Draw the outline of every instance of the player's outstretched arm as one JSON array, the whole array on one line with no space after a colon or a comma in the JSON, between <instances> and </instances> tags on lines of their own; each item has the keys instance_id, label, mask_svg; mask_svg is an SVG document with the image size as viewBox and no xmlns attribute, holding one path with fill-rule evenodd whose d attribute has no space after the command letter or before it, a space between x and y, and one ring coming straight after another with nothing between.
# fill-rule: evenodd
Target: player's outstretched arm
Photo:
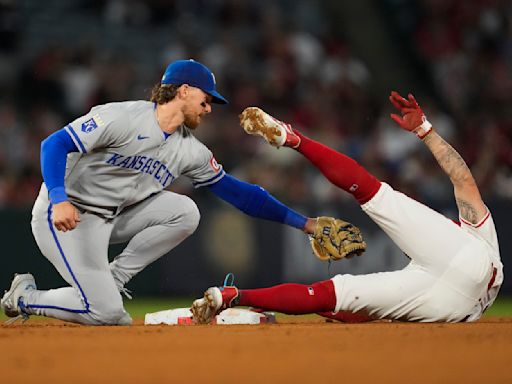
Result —
<instances>
[{"instance_id":1,"label":"player's outstretched arm","mask_svg":"<svg viewBox=\"0 0 512 384\"><path fill-rule=\"evenodd\" d=\"M468 166L456 150L441 137L437 132L433 131L432 133L426 136L423 140L434 156L439 164L449 177L454 187L454 193L460 216L471 223L476 224L487 214L487 209L482 199L477 185Z\"/></svg>"},{"instance_id":2,"label":"player's outstretched arm","mask_svg":"<svg viewBox=\"0 0 512 384\"><path fill-rule=\"evenodd\" d=\"M399 93L393 91L390 96L390 100L396 108L400 111L401 115L391 114L391 118L396 122L404 129L414 133L425 143L432 153L441 167L449 177L454 187L454 194L461 218L471 223L476 224L487 215L487 208L482 200L477 184L468 166L456 150L449 144L434 130L412 94L409 94L407 99L403 98Z\"/></svg>"},{"instance_id":3,"label":"player's outstretched arm","mask_svg":"<svg viewBox=\"0 0 512 384\"><path fill-rule=\"evenodd\" d=\"M301 230L309 234L313 233L316 225L316 219L308 218L286 206L270 194L260 186L247 183L238 179L227 173L224 177L214 184L210 185L209 188L216 196L224 200L243 212L253 217L269 220L286 224Z\"/></svg>"}]
</instances>

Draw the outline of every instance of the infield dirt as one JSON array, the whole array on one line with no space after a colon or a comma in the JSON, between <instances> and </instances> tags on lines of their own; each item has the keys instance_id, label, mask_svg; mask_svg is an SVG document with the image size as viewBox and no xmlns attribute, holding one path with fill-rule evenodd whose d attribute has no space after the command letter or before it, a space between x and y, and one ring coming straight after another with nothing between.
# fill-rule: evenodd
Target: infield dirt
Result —
<instances>
[{"instance_id":1,"label":"infield dirt","mask_svg":"<svg viewBox=\"0 0 512 384\"><path fill-rule=\"evenodd\" d=\"M89 327L44 320L0 327L0 383L7 383L206 383L452 383L512 383L512 318L488 318L476 323L448 324L382 323L351 324L329 323L319 319L298 319L286 323L252 326L193 325L187 326L144 326L140 321L130 327Z\"/></svg>"}]
</instances>

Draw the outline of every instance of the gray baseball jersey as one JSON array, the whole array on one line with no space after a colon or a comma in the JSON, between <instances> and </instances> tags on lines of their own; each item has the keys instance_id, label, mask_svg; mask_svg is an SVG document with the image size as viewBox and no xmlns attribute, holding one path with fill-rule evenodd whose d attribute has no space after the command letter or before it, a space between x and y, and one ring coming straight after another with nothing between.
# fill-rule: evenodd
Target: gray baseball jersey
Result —
<instances>
[{"instance_id":1,"label":"gray baseball jersey","mask_svg":"<svg viewBox=\"0 0 512 384\"><path fill-rule=\"evenodd\" d=\"M131 319L124 309L120 291L129 280L148 265L174 248L192 233L199 223L200 213L195 203L189 197L163 190L182 174L190 178L195 186L209 185L221 179L225 174L221 166L217 164L210 150L196 139L186 127L182 126L172 135L165 135L158 124L153 103L145 101L132 101L97 106L86 115L74 121L65 128L80 152L68 154L65 182L66 191L71 203L85 210L79 214L81 220L73 231L57 232L52 223L52 206L48 199L48 192L44 183L33 209L32 230L39 248L70 286L51 290L35 290L24 296L25 312L86 324L129 324ZM127 246L112 262L108 262L108 244L128 242Z\"/></svg>"},{"instance_id":2,"label":"gray baseball jersey","mask_svg":"<svg viewBox=\"0 0 512 384\"><path fill-rule=\"evenodd\" d=\"M65 183L66 191L71 202L83 209L100 214L107 218L115 217L124 208L141 201L167 187L181 175L188 176L196 187L212 184L221 179L225 173L208 148L193 136L189 129L183 125L174 133L166 138L157 121L154 104L148 101L130 101L102 105L95 107L87 114L75 120L65 128L81 152L68 154Z\"/></svg>"}]
</instances>

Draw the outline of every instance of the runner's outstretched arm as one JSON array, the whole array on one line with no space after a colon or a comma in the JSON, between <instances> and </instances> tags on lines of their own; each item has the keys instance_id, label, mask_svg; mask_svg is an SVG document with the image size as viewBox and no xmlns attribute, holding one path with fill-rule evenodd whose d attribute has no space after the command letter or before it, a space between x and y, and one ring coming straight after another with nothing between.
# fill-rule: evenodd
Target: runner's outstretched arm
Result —
<instances>
[{"instance_id":1,"label":"runner's outstretched arm","mask_svg":"<svg viewBox=\"0 0 512 384\"><path fill-rule=\"evenodd\" d=\"M401 116L394 114L391 115L392 119L396 122L404 129L415 133L426 145L432 153L441 167L448 176L453 184L455 197L461 218L473 224L480 222L489 213L482 199L477 184L469 168L458 152L436 132L426 118L425 115L412 94L408 94L408 99L403 98L399 93L393 91L390 96L390 100L397 109L401 112Z\"/></svg>"}]
</instances>

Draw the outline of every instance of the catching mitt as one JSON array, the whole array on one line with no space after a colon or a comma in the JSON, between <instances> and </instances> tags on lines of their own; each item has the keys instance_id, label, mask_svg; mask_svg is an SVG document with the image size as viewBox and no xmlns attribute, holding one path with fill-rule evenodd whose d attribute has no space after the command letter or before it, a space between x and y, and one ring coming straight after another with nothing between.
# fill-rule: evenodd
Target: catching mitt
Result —
<instances>
[{"instance_id":1,"label":"catching mitt","mask_svg":"<svg viewBox=\"0 0 512 384\"><path fill-rule=\"evenodd\" d=\"M352 224L342 220L324 216L318 217L314 232L310 237L310 243L314 253L320 260L339 260L346 257L349 258L355 255L359 256L366 250L366 244L363 239L360 229Z\"/></svg>"}]
</instances>

